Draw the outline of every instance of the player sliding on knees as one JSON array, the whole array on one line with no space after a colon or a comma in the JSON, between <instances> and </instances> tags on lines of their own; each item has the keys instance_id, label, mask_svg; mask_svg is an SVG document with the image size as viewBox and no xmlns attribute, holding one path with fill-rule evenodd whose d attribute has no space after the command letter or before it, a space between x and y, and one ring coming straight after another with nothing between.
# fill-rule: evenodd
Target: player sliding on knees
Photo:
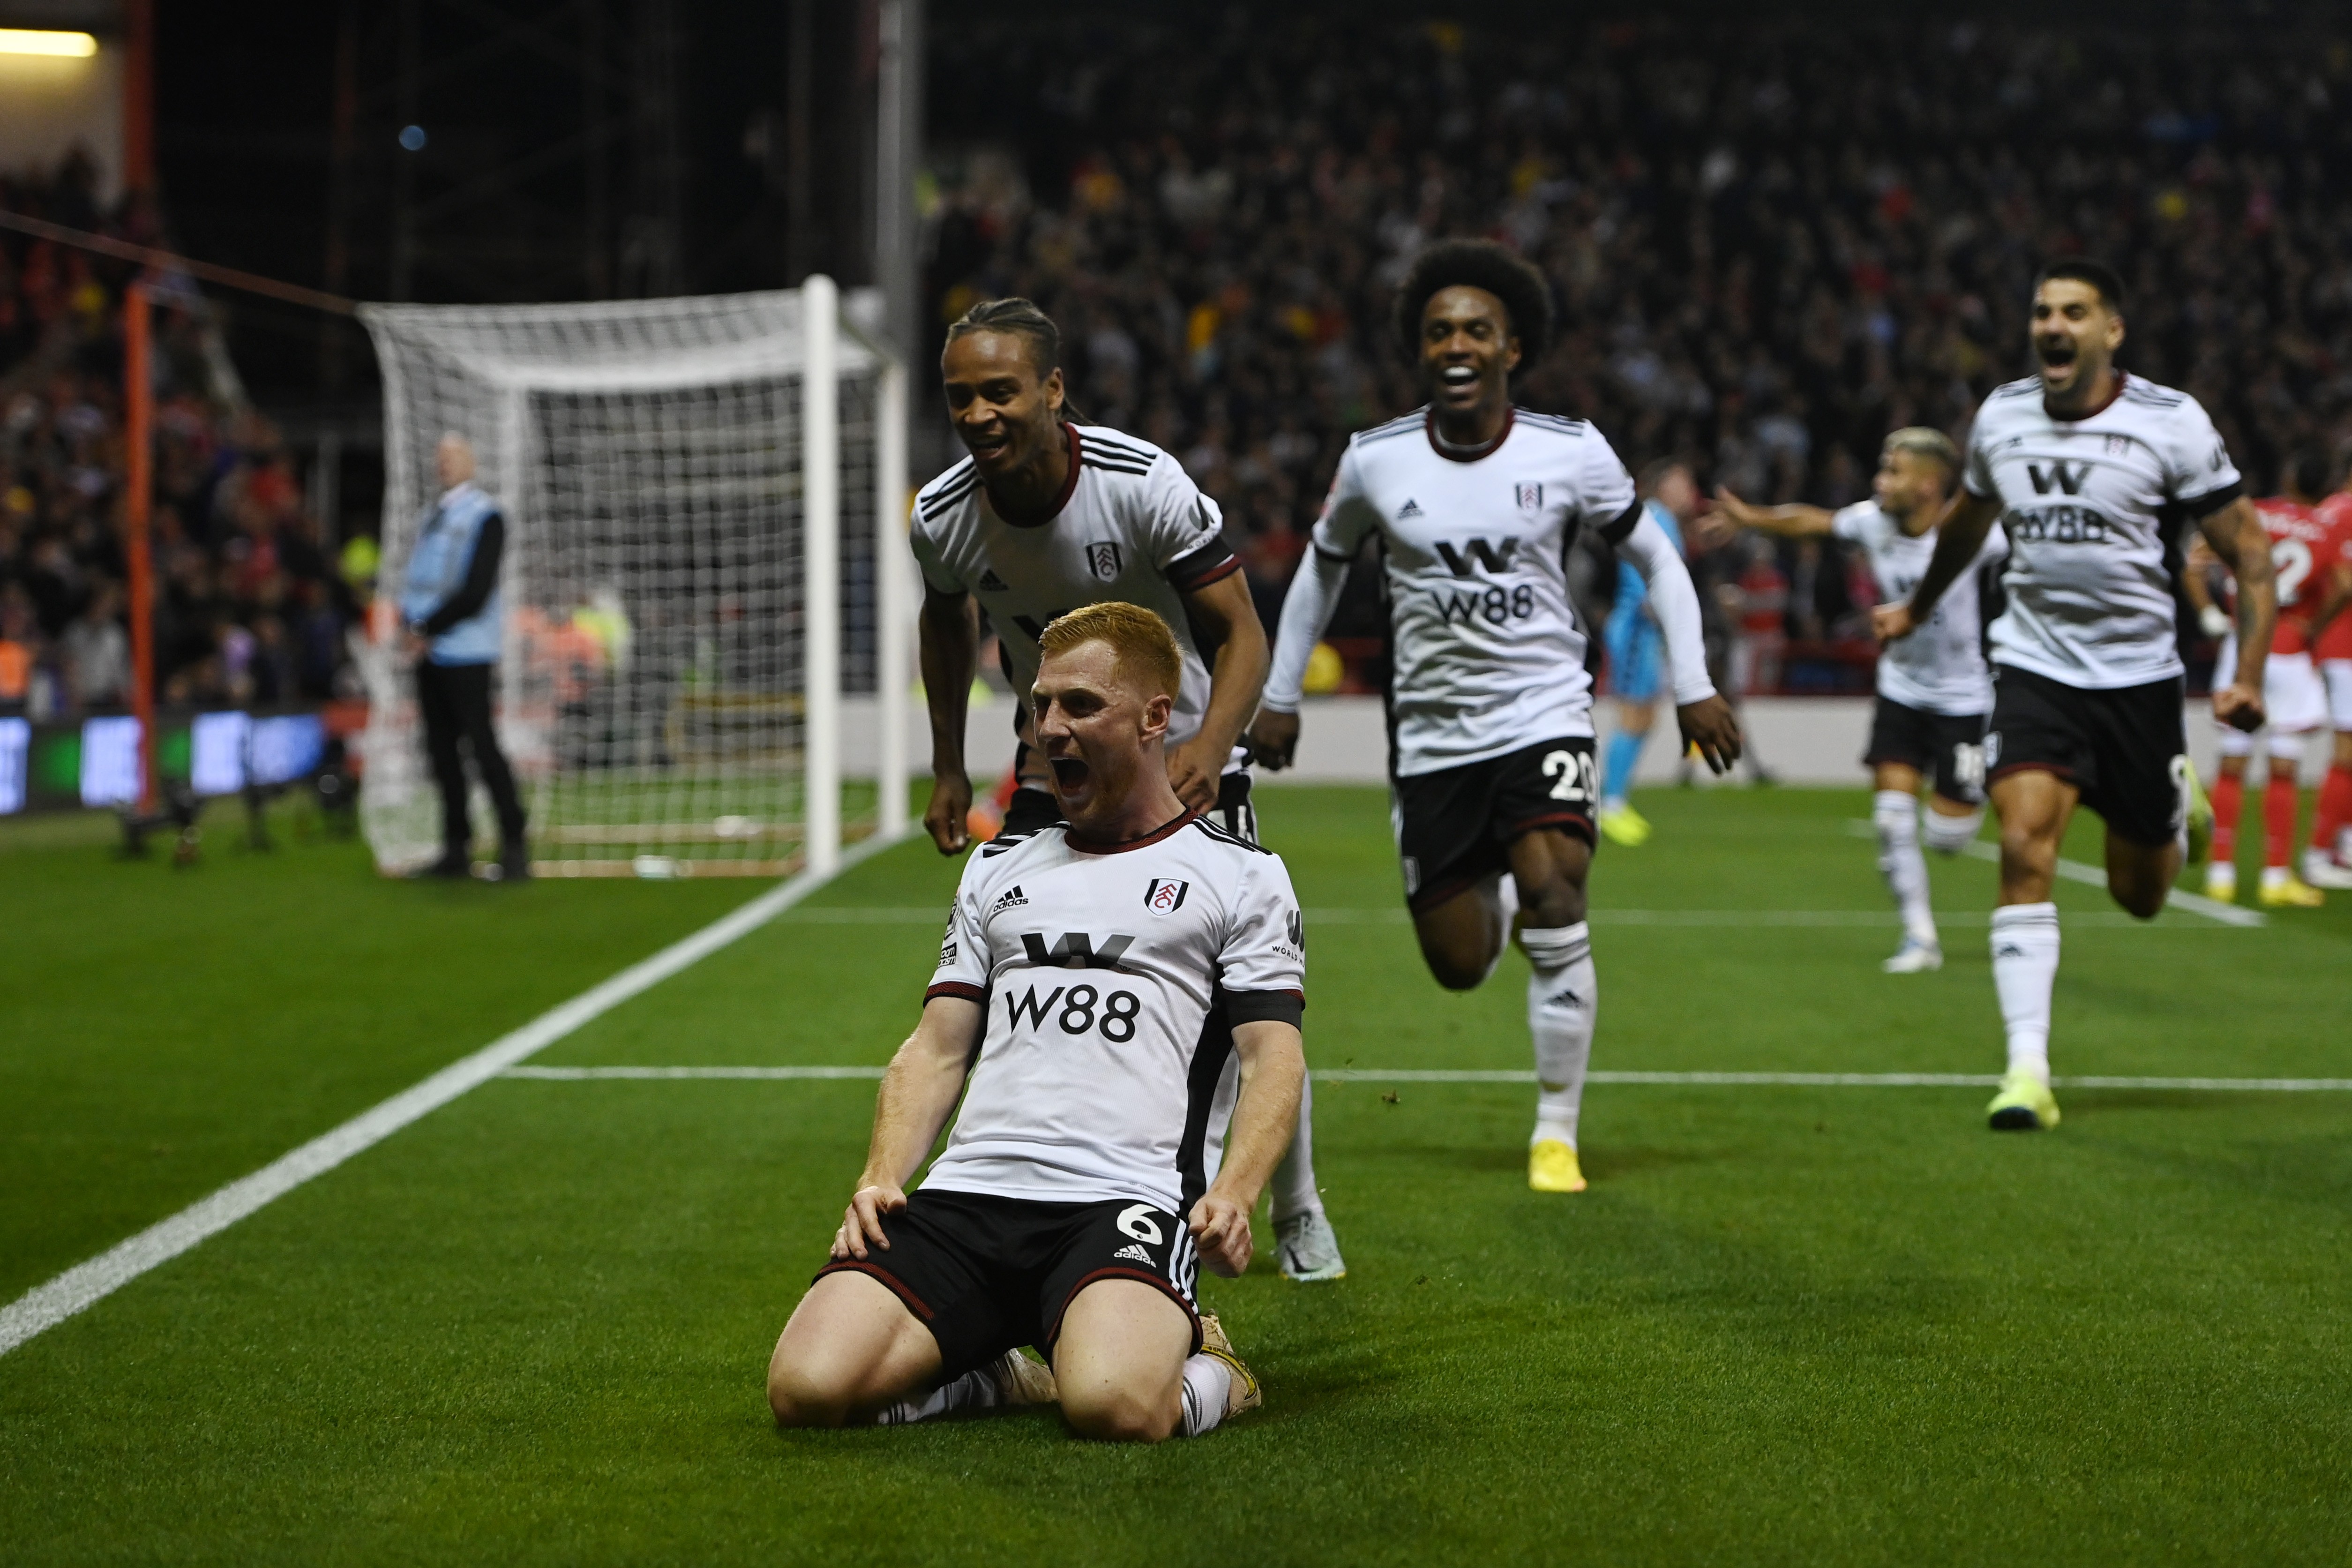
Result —
<instances>
[{"instance_id":1,"label":"player sliding on knees","mask_svg":"<svg viewBox=\"0 0 2352 1568\"><path fill-rule=\"evenodd\" d=\"M1000 831L1014 837L1053 824L1060 816L1032 734L1025 697L1038 665L1040 629L1065 612L1097 602L1130 602L1153 610L1173 629L1182 663L1167 744L1171 785L1185 803L1251 843L1258 838L1244 752L1234 743L1257 705L1267 666L1267 642L1237 558L1223 538L1221 514L1169 454L1137 437L1082 421L1066 401L1056 324L1028 300L980 302L950 327L940 363L950 418L971 454L918 493L910 538L928 588L920 619L920 661L933 734L933 788L924 822L943 855L964 850L973 791L963 762L967 706L979 643L975 599L997 635L1018 697L1016 781ZM1346 1267L1318 1189L1313 1164L1309 1090L1289 1150L1272 1182L1276 1260L1284 1277L1305 1283L1339 1279ZM1230 1074L1211 1110L1210 1138L1221 1142L1234 1092ZM1194 637L1215 648L1212 667Z\"/></svg>"},{"instance_id":2,"label":"player sliding on knees","mask_svg":"<svg viewBox=\"0 0 2352 1568\"><path fill-rule=\"evenodd\" d=\"M1564 559L1580 527L1595 527L1642 575L1664 640L1682 735L1720 773L1739 756L1738 724L1706 677L1697 596L1676 546L1638 502L1632 476L1590 424L1514 408L1507 389L1514 370L1540 357L1551 331L1549 291L1541 274L1499 245L1451 241L1424 250L1397 296L1396 331L1433 390L1425 408L1351 437L1281 616L1273 672L1251 738L1265 766L1287 766L1298 740L1300 691L1308 658L1333 614L1350 562L1368 535L1380 539L1391 610L1392 796L1405 893L1423 957L1442 986L1474 989L1490 975L1514 928L1533 969L1527 997L1539 1088L1528 1178L1536 1191L1582 1191L1577 1121L1594 1030L1596 987L1586 916L1586 882L1593 849L1596 771L1586 643L1568 595Z\"/></svg>"},{"instance_id":3,"label":"player sliding on knees","mask_svg":"<svg viewBox=\"0 0 2352 1568\"><path fill-rule=\"evenodd\" d=\"M1921 841L1946 855L1956 854L1976 837L1985 811L1983 744L1993 687L1981 646L1980 589L2008 553L2006 537L1997 525L1989 530L1969 568L1942 597L1920 633L1888 647L1878 663L1873 723L1864 763L1873 770L1880 868L1898 907L1906 931L1901 947L1881 965L1890 974L1939 970L1942 957ZM1886 437L1870 499L1834 511L1805 505L1754 506L1727 490L1719 492L1717 516L1731 523L1788 537L1832 536L1862 549L1884 600L1906 598L1925 574L1937 542L1936 526L1958 479L1958 455L1948 437L1930 427L1907 427ZM1917 808L1922 778L1933 780L1924 816Z\"/></svg>"},{"instance_id":4,"label":"player sliding on knees","mask_svg":"<svg viewBox=\"0 0 2352 1568\"><path fill-rule=\"evenodd\" d=\"M1165 750L1182 667L1171 631L1150 611L1115 603L1080 609L1045 628L1031 710L1062 818L1023 838L992 842L967 862L919 1027L894 1056L879 1092L868 1158L824 1266L783 1330L769 1371L770 1403L782 1426L916 1421L942 1413L1058 1401L1081 1436L1141 1441L1202 1434L1260 1402L1259 1385L1193 1295L1196 1264L1238 1277L1253 1256L1250 1214L1293 1129L1304 1073L1302 918L1281 859L1203 819L1170 785ZM1230 1052L1240 1083L1220 1164L1205 1134L1209 1103ZM961 1097L952 1134L919 1189L905 1190ZM1020 1353L1025 1344L1044 1352L1051 1372Z\"/></svg>"},{"instance_id":5,"label":"player sliding on knees","mask_svg":"<svg viewBox=\"0 0 2352 1568\"><path fill-rule=\"evenodd\" d=\"M2184 861L2200 858L2212 818L2184 749L2183 684L2166 544L2168 515L2187 514L2240 584L2236 679L2213 690L2215 717L2250 733L2264 723L2263 689L2276 609L2268 537L2210 417L2189 395L2128 376L2113 363L2125 334L2121 282L2107 266L2077 258L2052 264L2036 282L2029 333L2040 374L1997 388L1976 413L1959 491L1941 521L1935 554L1907 602L1879 605L1873 616L1881 641L1895 644L1927 627L1946 591L1976 563L1997 518L2009 536L2008 605L1990 630L1997 688L1986 748L1990 804L2000 823L2000 894L1990 933L1993 973L2007 1036L2008 1070L1987 1112L1993 1129L2028 1131L2056 1126L2048 1048L2061 932L2052 893L2060 846L2078 804L2105 817L2107 888L2117 904L2141 920L2158 915Z\"/></svg>"}]
</instances>

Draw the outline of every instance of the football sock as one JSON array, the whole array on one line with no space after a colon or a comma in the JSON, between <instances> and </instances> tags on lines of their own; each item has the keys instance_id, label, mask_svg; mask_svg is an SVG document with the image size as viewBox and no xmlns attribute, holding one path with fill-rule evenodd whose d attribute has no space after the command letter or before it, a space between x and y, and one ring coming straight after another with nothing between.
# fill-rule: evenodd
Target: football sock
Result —
<instances>
[{"instance_id":1,"label":"football sock","mask_svg":"<svg viewBox=\"0 0 2352 1568\"><path fill-rule=\"evenodd\" d=\"M2290 863L2299 804L2299 794L2295 777L2273 762L2264 795L2264 866L2285 868Z\"/></svg>"},{"instance_id":2,"label":"football sock","mask_svg":"<svg viewBox=\"0 0 2352 1568\"><path fill-rule=\"evenodd\" d=\"M1620 730L1611 736L1603 753L1601 795L1604 807L1622 805L1629 791L1646 736Z\"/></svg>"},{"instance_id":3,"label":"football sock","mask_svg":"<svg viewBox=\"0 0 2352 1568\"><path fill-rule=\"evenodd\" d=\"M2215 779L2210 796L2214 815L2214 826L2209 859L2210 863L2222 864L2233 861L2239 819L2242 811L2244 788L2242 775L2224 773Z\"/></svg>"},{"instance_id":4,"label":"football sock","mask_svg":"<svg viewBox=\"0 0 2352 1568\"><path fill-rule=\"evenodd\" d=\"M2352 826L2352 768L2338 763L2331 766L2325 776L2319 791L2312 846L2331 855L2337 853L2341 833L2348 826Z\"/></svg>"},{"instance_id":5,"label":"football sock","mask_svg":"<svg viewBox=\"0 0 2352 1568\"><path fill-rule=\"evenodd\" d=\"M1964 816L1954 816L1930 809L1922 814L1922 835L1926 847L1945 855L1957 855L1976 839L1985 815L1984 807L1979 806Z\"/></svg>"},{"instance_id":6,"label":"football sock","mask_svg":"<svg viewBox=\"0 0 2352 1568\"><path fill-rule=\"evenodd\" d=\"M1276 1167L1270 1183L1273 1219L1277 1223L1303 1213L1319 1211L1322 1207L1314 1174L1312 1154L1312 1086L1310 1074L1302 1083L1297 1127L1291 1144Z\"/></svg>"},{"instance_id":7,"label":"football sock","mask_svg":"<svg viewBox=\"0 0 2352 1568\"><path fill-rule=\"evenodd\" d=\"M1233 1372L1221 1358L1202 1352L1191 1355L1183 1363L1181 1391L1181 1414L1178 1429L1183 1436L1198 1436L1214 1429L1223 1420L1230 1394Z\"/></svg>"},{"instance_id":8,"label":"football sock","mask_svg":"<svg viewBox=\"0 0 2352 1568\"><path fill-rule=\"evenodd\" d=\"M887 1406L876 1416L877 1426L912 1424L951 1413L992 1409L1003 1403L1003 1391L987 1368L971 1370L927 1394Z\"/></svg>"},{"instance_id":9,"label":"football sock","mask_svg":"<svg viewBox=\"0 0 2352 1568\"><path fill-rule=\"evenodd\" d=\"M1999 907L1992 914L1990 942L1994 977L2007 1034L2008 1070L2029 1072L2046 1085L2049 1080L2048 1042L2053 986L2060 956L2060 928L2054 902Z\"/></svg>"},{"instance_id":10,"label":"football sock","mask_svg":"<svg viewBox=\"0 0 2352 1568\"><path fill-rule=\"evenodd\" d=\"M1521 930L1518 939L1533 967L1528 987L1528 1016L1539 1087L1537 1124L1531 1142L1556 1139L1575 1146L1581 1094L1594 1031L1598 980L1591 952L1588 921L1565 927Z\"/></svg>"},{"instance_id":11,"label":"football sock","mask_svg":"<svg viewBox=\"0 0 2352 1568\"><path fill-rule=\"evenodd\" d=\"M1884 789L1874 795L1874 816L1880 848L1878 864L1897 905L1907 934L1916 942L1935 946L1938 940L1929 903L1929 887L1926 865L1919 846L1917 804L1908 793Z\"/></svg>"}]
</instances>

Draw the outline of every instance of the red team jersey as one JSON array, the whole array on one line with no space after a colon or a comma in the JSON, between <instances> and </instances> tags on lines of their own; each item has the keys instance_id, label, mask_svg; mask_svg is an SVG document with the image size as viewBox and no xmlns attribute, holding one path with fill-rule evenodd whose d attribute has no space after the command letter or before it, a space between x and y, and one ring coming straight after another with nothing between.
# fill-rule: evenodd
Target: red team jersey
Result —
<instances>
[{"instance_id":1,"label":"red team jersey","mask_svg":"<svg viewBox=\"0 0 2352 1568\"><path fill-rule=\"evenodd\" d=\"M2256 510L2271 540L2277 598L2278 620L2272 650L2282 655L2311 652L2310 618L2323 603L2346 544L2344 529L2332 525L2318 510L2282 497L2255 501Z\"/></svg>"},{"instance_id":2,"label":"red team jersey","mask_svg":"<svg viewBox=\"0 0 2352 1568\"><path fill-rule=\"evenodd\" d=\"M2315 613L2326 593L2326 583L2334 569L2352 569L2352 490L2331 494L2315 509L2318 520L2329 530L2329 539L2322 552L2322 564L2315 568L2310 609ZM2313 651L2319 660L2352 660L2352 608L2335 616L2322 632Z\"/></svg>"}]
</instances>

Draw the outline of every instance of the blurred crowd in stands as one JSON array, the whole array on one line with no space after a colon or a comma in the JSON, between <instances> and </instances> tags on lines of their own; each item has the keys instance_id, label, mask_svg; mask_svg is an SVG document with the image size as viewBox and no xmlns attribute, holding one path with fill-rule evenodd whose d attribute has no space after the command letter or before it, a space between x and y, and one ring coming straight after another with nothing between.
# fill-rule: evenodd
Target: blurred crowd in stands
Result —
<instances>
[{"instance_id":1,"label":"blurred crowd in stands","mask_svg":"<svg viewBox=\"0 0 2352 1568\"><path fill-rule=\"evenodd\" d=\"M1388 332L1390 290L1410 256L1432 237L1477 233L1513 244L1552 278L1561 324L1558 347L1522 378L1522 403L1595 419L1633 468L1671 456L1750 500L1840 504L1864 497L1885 431L1920 423L1959 433L1990 386L2029 372L2024 312L2037 267L2067 253L2108 258L2128 280L2126 368L2192 392L2210 409L2253 485L2269 490L2284 455L2309 443L2342 452L2352 427L2352 68L2346 47L2274 25L2131 32L1902 20L1539 22L1486 30L1251 10L1176 26L1045 18L965 37L934 71L931 293L942 322L979 296L1024 293L1064 322L1074 396L1086 412L1171 449L1226 509L1270 613L1293 569L1347 434L1423 401ZM1837 643L1864 667L1868 579L1821 550L1747 536L1704 565L1729 620L1789 644L1789 659L1750 659L1759 684L1807 685L1804 646ZM1378 626L1364 583L1347 614L1359 629ZM1855 684L1816 667L1812 689Z\"/></svg>"},{"instance_id":2,"label":"blurred crowd in stands","mask_svg":"<svg viewBox=\"0 0 2352 1568\"><path fill-rule=\"evenodd\" d=\"M62 245L0 230L0 710L46 718L119 709L129 702L131 675L122 512L124 466L121 296L138 268ZM168 704L277 705L331 699L351 684L344 631L358 615L372 563L363 549L352 555L351 579L326 549L289 456L270 424L247 407L201 301L182 279L155 280L155 481L152 533L155 593L155 675L159 700ZM46 178L0 177L0 209L150 244L162 244L153 206L137 200L102 208L89 161L71 156Z\"/></svg>"}]
</instances>

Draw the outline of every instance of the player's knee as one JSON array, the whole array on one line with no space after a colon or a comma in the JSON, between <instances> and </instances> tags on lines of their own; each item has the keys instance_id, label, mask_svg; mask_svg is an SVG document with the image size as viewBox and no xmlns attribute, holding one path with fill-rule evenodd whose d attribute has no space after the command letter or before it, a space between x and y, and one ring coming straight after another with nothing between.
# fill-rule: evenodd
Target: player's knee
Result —
<instances>
[{"instance_id":1,"label":"player's knee","mask_svg":"<svg viewBox=\"0 0 2352 1568\"><path fill-rule=\"evenodd\" d=\"M1465 956L1424 948L1424 957L1433 976L1443 988L1452 991L1465 992L1479 988L1492 965L1486 963L1472 964Z\"/></svg>"},{"instance_id":2,"label":"player's knee","mask_svg":"<svg viewBox=\"0 0 2352 1568\"><path fill-rule=\"evenodd\" d=\"M2169 889L2164 882L2136 878L2121 881L2111 879L2109 889L2112 899L2127 913L2142 921L2153 921L2165 908Z\"/></svg>"},{"instance_id":3,"label":"player's knee","mask_svg":"<svg viewBox=\"0 0 2352 1568\"><path fill-rule=\"evenodd\" d=\"M1149 1400L1134 1390L1117 1387L1101 1387L1080 1393L1066 1388L1063 1392L1063 1410L1066 1423L1077 1435L1099 1441L1155 1443L1168 1438L1174 1429L1177 1413L1172 1400Z\"/></svg>"},{"instance_id":4,"label":"player's knee","mask_svg":"<svg viewBox=\"0 0 2352 1568\"><path fill-rule=\"evenodd\" d=\"M1983 807L1979 807L1963 816L1948 816L1931 810L1923 815L1923 839L1928 847L1946 855L1957 855L1977 837L1984 815Z\"/></svg>"},{"instance_id":5,"label":"player's knee","mask_svg":"<svg viewBox=\"0 0 2352 1568\"><path fill-rule=\"evenodd\" d=\"M838 1426L845 1421L851 1407L847 1388L813 1374L810 1369L780 1356L770 1365L768 1393L772 1411L779 1427Z\"/></svg>"}]
</instances>

